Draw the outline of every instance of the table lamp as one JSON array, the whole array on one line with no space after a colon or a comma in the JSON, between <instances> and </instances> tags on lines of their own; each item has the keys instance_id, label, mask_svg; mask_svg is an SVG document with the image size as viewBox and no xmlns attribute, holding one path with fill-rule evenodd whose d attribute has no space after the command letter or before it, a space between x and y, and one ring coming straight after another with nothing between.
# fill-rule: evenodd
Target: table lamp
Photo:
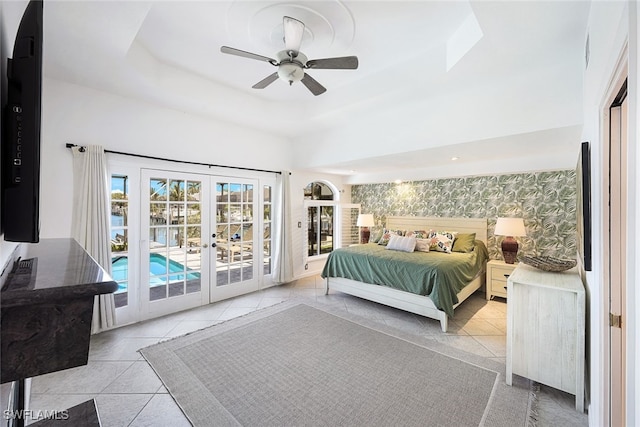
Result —
<instances>
[{"instance_id":1,"label":"table lamp","mask_svg":"<svg viewBox=\"0 0 640 427\"><path fill-rule=\"evenodd\" d=\"M498 218L496 224L494 235L506 236L502 242L501 246L504 259L507 264L513 264L515 263L518 250L518 244L514 237L517 236L525 236L526 232L523 219L521 218Z\"/></svg>"},{"instance_id":2,"label":"table lamp","mask_svg":"<svg viewBox=\"0 0 640 427\"><path fill-rule=\"evenodd\" d=\"M375 226L374 218L373 214L359 214L357 220L357 226L361 228L361 243L364 244L368 243L370 236L370 232L369 227Z\"/></svg>"}]
</instances>

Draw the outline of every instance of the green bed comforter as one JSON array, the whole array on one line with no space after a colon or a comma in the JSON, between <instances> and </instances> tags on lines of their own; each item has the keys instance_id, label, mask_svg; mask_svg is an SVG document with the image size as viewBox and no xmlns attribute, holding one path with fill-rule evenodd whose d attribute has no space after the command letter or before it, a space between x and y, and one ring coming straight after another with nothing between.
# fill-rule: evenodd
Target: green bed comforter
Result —
<instances>
[{"instance_id":1,"label":"green bed comforter","mask_svg":"<svg viewBox=\"0 0 640 427\"><path fill-rule=\"evenodd\" d=\"M340 277L377 285L384 285L404 291L430 297L436 307L453 317L453 305L458 303L457 293L465 287L483 269L488 257L488 251L483 242L477 241L474 249L471 253L413 252L409 253L385 249L387 247L371 243L333 250L329 256L322 272L322 278Z\"/></svg>"}]
</instances>

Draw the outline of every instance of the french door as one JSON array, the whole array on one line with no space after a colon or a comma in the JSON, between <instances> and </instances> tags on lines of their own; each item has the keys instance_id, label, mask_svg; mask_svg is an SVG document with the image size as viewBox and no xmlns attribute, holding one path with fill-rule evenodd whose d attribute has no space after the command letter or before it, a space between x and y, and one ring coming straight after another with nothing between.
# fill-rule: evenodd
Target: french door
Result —
<instances>
[{"instance_id":1,"label":"french door","mask_svg":"<svg viewBox=\"0 0 640 427\"><path fill-rule=\"evenodd\" d=\"M257 267L262 265L262 243L266 236L260 236L257 231L262 229L262 217L258 212L258 186L255 180L216 177L213 185L214 196L213 205L215 206L211 220L213 224L212 242L214 258L212 262L214 274L211 280L211 302L217 301L257 290L260 283Z\"/></svg>"},{"instance_id":2,"label":"french door","mask_svg":"<svg viewBox=\"0 0 640 427\"><path fill-rule=\"evenodd\" d=\"M141 251L140 298L143 318L150 318L206 304L259 289L260 282L257 267L261 261L262 251L257 247L263 244L261 239L256 239L258 227L262 227L261 217L255 219L257 183L250 179L224 178L205 175L153 170L142 170L141 225L142 230Z\"/></svg>"}]
</instances>

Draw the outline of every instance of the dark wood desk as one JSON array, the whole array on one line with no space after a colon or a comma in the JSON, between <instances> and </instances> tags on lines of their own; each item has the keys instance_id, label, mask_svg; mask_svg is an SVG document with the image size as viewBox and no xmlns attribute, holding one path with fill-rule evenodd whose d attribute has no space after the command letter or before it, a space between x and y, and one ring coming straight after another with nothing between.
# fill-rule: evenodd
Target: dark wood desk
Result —
<instances>
[{"instance_id":1,"label":"dark wood desk","mask_svg":"<svg viewBox=\"0 0 640 427\"><path fill-rule=\"evenodd\" d=\"M39 244L22 244L17 248L7 269L2 275L0 297L0 351L2 355L1 363L0 382L20 381L34 376L87 364L94 300L96 295L115 292L117 284L74 239L43 239ZM11 274L12 265L19 259L25 274ZM31 274L27 271L31 263Z\"/></svg>"}]
</instances>

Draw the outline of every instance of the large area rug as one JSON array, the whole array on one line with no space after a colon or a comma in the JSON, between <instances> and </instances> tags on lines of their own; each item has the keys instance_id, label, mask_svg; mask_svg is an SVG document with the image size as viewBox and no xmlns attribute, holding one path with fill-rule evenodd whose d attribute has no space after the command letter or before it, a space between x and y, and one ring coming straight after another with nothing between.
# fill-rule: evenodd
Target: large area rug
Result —
<instances>
[{"instance_id":1,"label":"large area rug","mask_svg":"<svg viewBox=\"0 0 640 427\"><path fill-rule=\"evenodd\" d=\"M504 382L504 365L447 347L428 337L413 336L328 307L296 303L283 303L227 322L140 350L192 424L199 426L241 425L246 426L377 426L523 426L527 424L528 384L507 387Z\"/></svg>"}]
</instances>

